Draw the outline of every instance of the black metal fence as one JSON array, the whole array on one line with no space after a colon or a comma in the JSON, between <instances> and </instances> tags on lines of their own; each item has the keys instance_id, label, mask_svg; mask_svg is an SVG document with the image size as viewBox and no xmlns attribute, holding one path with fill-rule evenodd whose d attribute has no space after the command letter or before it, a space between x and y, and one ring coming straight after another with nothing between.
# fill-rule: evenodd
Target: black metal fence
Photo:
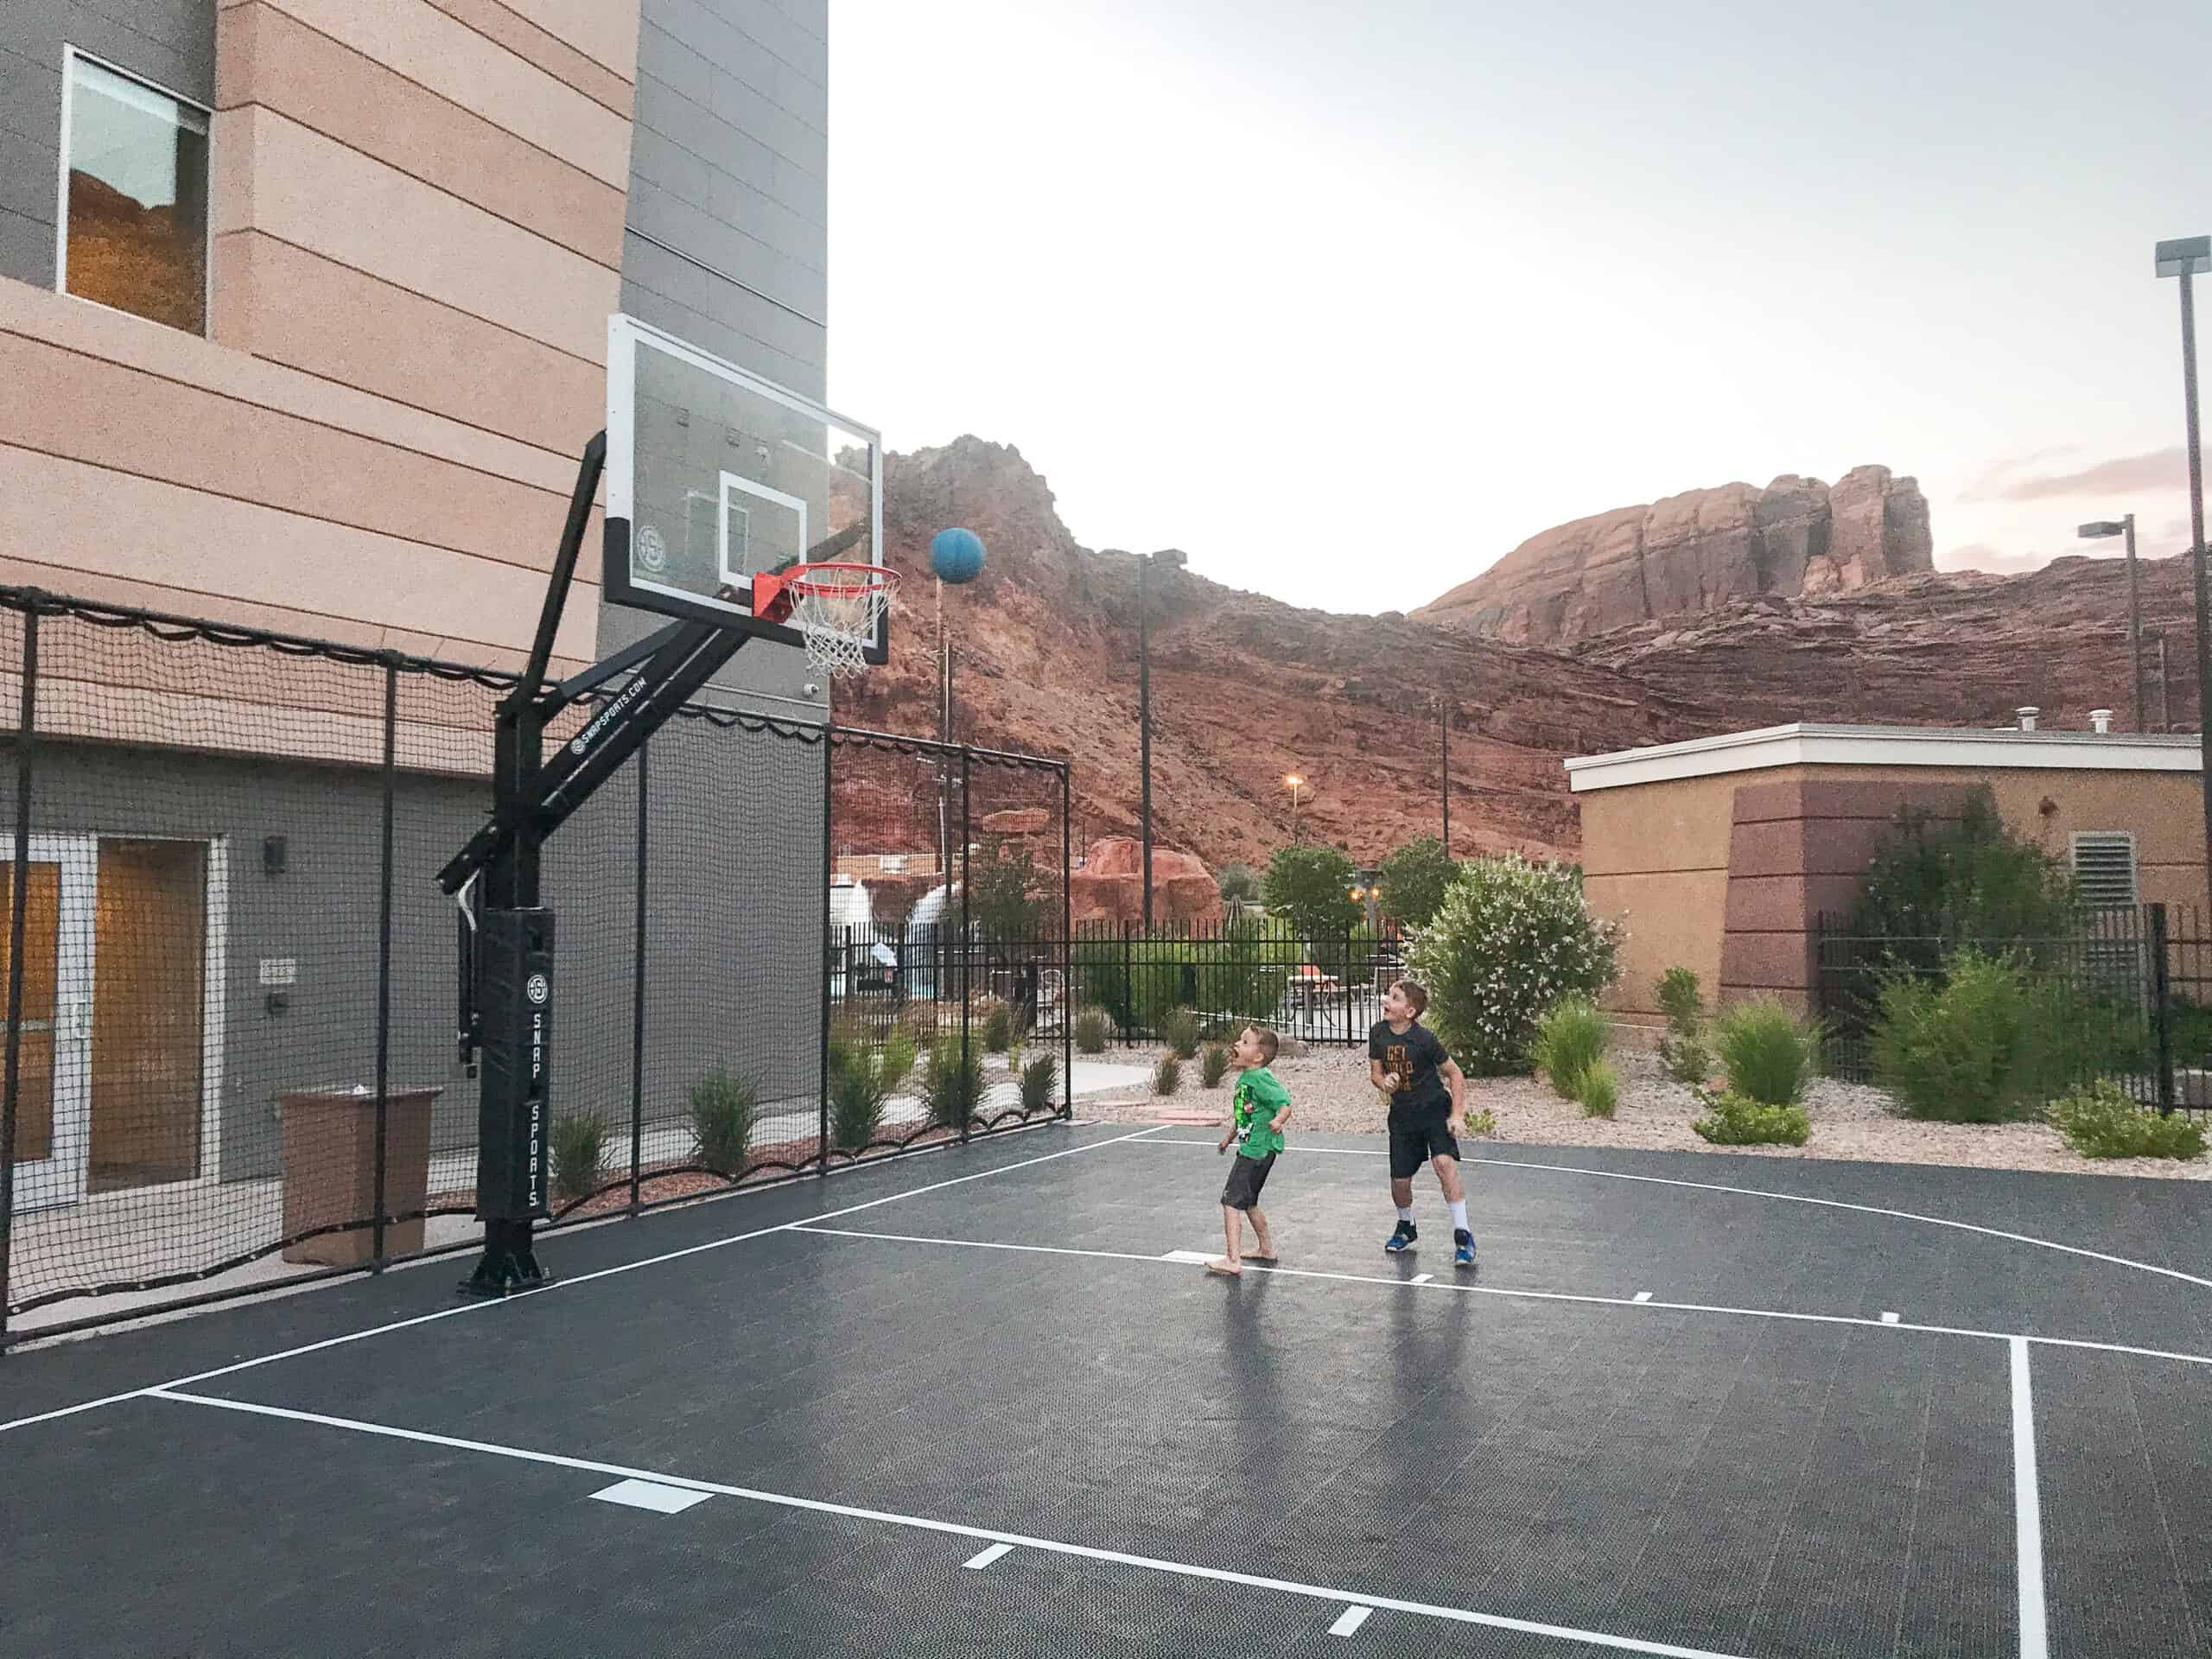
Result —
<instances>
[{"instance_id":1,"label":"black metal fence","mask_svg":"<svg viewBox=\"0 0 2212 1659\"><path fill-rule=\"evenodd\" d=\"M1826 1028L1826 1063L1831 1075L1861 1083L1876 1080L1875 1045L1883 1018L1883 988L1898 980L1939 982L1961 952L1971 950L2012 962L2029 987L2054 1090L2101 1077L2118 1082L2146 1106L2196 1110L2212 1108L2212 937L2201 911L2156 904L2086 912L2067 930L2033 938L1986 938L1955 932L1907 938L1853 935L1838 919L1823 914L1815 919L1815 1009Z\"/></svg>"},{"instance_id":2,"label":"black metal fence","mask_svg":"<svg viewBox=\"0 0 2212 1659\"><path fill-rule=\"evenodd\" d=\"M477 1085L456 1055L458 913L432 879L489 812L493 713L506 677L402 652L0 588L0 938L5 941L4 1096L0 1096L0 1341L474 1244ZM543 893L558 916L563 1017L552 1084L555 1225L621 1213L1067 1115L1071 1082L1065 1022L1041 992L1066 982L1068 776L1065 762L793 721L702 703L671 722L546 845ZM927 861L927 887L978 892L1034 922L1027 1059L1060 1042L1050 1084L983 1063L994 951L958 939L899 1041L866 1021L862 979L825 940L853 893L832 872L855 849ZM870 802L920 798L943 836L876 817ZM548 731L551 746L591 715L587 702Z\"/></svg>"},{"instance_id":3,"label":"black metal fence","mask_svg":"<svg viewBox=\"0 0 2212 1659\"><path fill-rule=\"evenodd\" d=\"M1133 925L1096 922L1077 928L1069 952L1077 1006L1103 1010L1122 1041L1159 1034L1166 1018L1179 1008L1193 1011L1211 1034L1253 1020L1272 1024L1283 1034L1308 1044L1344 1046L1365 1044L1390 982L1404 971L1396 938L1359 928L1332 935L1309 935L1281 918L1254 915L1208 925L1157 925L1148 932Z\"/></svg>"}]
</instances>

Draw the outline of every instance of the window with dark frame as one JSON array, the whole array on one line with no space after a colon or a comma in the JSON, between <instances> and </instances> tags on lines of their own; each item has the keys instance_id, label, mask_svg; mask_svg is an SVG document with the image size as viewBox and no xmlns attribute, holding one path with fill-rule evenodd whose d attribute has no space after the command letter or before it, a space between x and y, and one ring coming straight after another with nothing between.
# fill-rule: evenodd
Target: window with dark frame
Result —
<instances>
[{"instance_id":1,"label":"window with dark frame","mask_svg":"<svg viewBox=\"0 0 2212 1659\"><path fill-rule=\"evenodd\" d=\"M59 286L65 293L195 334L205 334L207 322L209 111L73 50L66 57Z\"/></svg>"}]
</instances>

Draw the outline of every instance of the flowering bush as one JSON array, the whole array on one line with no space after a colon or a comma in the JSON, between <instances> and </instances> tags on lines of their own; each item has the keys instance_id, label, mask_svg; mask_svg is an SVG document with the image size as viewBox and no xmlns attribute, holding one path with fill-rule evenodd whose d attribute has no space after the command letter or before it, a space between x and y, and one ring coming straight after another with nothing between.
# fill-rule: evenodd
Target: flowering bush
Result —
<instances>
[{"instance_id":1,"label":"flowering bush","mask_svg":"<svg viewBox=\"0 0 2212 1659\"><path fill-rule=\"evenodd\" d=\"M1593 917L1587 910L1578 870L1508 855L1465 861L1431 923L1408 951L1408 971L1427 986L1431 999L1428 1020L1465 1071L1479 1077L1524 1073L1531 1069L1531 1049L1540 1021L1565 996L1594 997L1617 978L1621 925Z\"/></svg>"}]
</instances>

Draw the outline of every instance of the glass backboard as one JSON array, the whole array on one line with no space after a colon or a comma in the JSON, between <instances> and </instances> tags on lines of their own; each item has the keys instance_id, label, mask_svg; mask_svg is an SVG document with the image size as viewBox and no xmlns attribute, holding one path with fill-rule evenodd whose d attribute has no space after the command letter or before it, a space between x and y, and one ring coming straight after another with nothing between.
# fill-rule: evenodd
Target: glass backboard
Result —
<instances>
[{"instance_id":1,"label":"glass backboard","mask_svg":"<svg viewBox=\"0 0 2212 1659\"><path fill-rule=\"evenodd\" d=\"M752 577L796 562L882 563L880 435L805 397L622 314L614 315L609 330L605 591L609 601L687 619L734 622L787 644L803 643L798 629L753 618ZM879 623L867 661L886 661L887 619Z\"/></svg>"}]
</instances>

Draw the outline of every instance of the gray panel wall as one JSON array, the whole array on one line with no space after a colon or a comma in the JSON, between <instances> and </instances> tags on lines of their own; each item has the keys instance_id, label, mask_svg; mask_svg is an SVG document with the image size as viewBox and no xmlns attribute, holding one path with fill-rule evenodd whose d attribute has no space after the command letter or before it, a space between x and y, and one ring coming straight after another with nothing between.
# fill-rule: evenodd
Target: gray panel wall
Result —
<instances>
[{"instance_id":1,"label":"gray panel wall","mask_svg":"<svg viewBox=\"0 0 2212 1659\"><path fill-rule=\"evenodd\" d=\"M621 303L630 314L808 396L824 397L826 353L828 0L643 0ZM756 643L745 647L715 683L730 702L807 721L827 718L828 690L796 650ZM651 630L652 620L610 607L601 614L601 651L608 653Z\"/></svg>"},{"instance_id":2,"label":"gray panel wall","mask_svg":"<svg viewBox=\"0 0 2212 1659\"><path fill-rule=\"evenodd\" d=\"M382 785L375 771L49 741L35 759L34 832L228 841L221 1175L232 1181L278 1173L280 1095L292 1090L375 1079ZM819 1076L821 746L685 720L671 722L651 744L643 1113L649 1123L685 1120L692 1085L714 1068L757 1081L763 1099L813 1112ZM595 1116L609 1127L608 1160L626 1168L632 1094L638 804L634 764L593 797L545 849L542 896L558 918L554 1112ZM433 879L489 810L488 785L403 774L395 791L391 1077L394 1088L439 1087L433 1146L466 1148L477 1139L477 1093L455 1058L456 913ZM264 959L296 965L286 1007L272 1010L258 970ZM264 871L262 846L271 835L285 838L283 871ZM814 836L794 869L781 849L806 834ZM110 910L101 928L133 925Z\"/></svg>"},{"instance_id":3,"label":"gray panel wall","mask_svg":"<svg viewBox=\"0 0 2212 1659\"><path fill-rule=\"evenodd\" d=\"M55 282L63 49L71 45L207 106L213 105L217 0L0 0L0 276L51 289Z\"/></svg>"}]
</instances>

